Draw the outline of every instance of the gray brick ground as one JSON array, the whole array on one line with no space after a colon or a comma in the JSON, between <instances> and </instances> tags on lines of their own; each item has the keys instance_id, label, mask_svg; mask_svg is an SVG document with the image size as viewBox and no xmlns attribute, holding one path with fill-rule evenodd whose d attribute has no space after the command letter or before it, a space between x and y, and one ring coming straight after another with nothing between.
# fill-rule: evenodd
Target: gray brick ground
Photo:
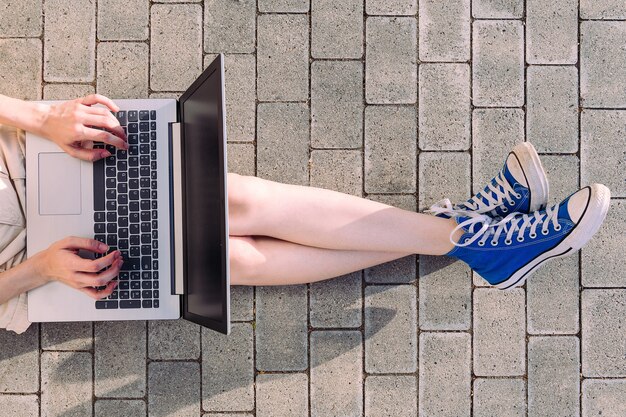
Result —
<instances>
[{"instance_id":1,"label":"gray brick ground","mask_svg":"<svg viewBox=\"0 0 626 417\"><path fill-rule=\"evenodd\" d=\"M619 417L626 414L626 404L623 400L626 395L626 381L622 380L595 380L587 379L582 381L582 415L585 417L599 416L606 417Z\"/></svg>"},{"instance_id":2,"label":"gray brick ground","mask_svg":"<svg viewBox=\"0 0 626 417\"><path fill-rule=\"evenodd\" d=\"M258 0L258 8L260 12L265 13L307 13L309 10L309 0Z\"/></svg>"},{"instance_id":3,"label":"gray brick ground","mask_svg":"<svg viewBox=\"0 0 626 417\"><path fill-rule=\"evenodd\" d=\"M596 0L580 0L580 17L583 19L626 19L626 3L620 0L604 0L600 1Z\"/></svg>"},{"instance_id":4,"label":"gray brick ground","mask_svg":"<svg viewBox=\"0 0 626 417\"><path fill-rule=\"evenodd\" d=\"M471 121L470 98L471 94L470 79L470 66L465 64L421 64L419 71L419 147L423 150L467 150L470 146L470 133Z\"/></svg>"},{"instance_id":5,"label":"gray brick ground","mask_svg":"<svg viewBox=\"0 0 626 417\"><path fill-rule=\"evenodd\" d=\"M626 160L622 153L615 151L624 149L624 129L626 129L626 111L614 111L586 110L582 112L581 125L581 184L586 185L593 183L602 183L610 189L612 197L626 197L626 183L623 177L615 174L626 171Z\"/></svg>"},{"instance_id":6,"label":"gray brick ground","mask_svg":"<svg viewBox=\"0 0 626 417\"><path fill-rule=\"evenodd\" d=\"M248 321L253 320L254 316L253 307L254 298L253 287L245 286L231 286L231 320L238 321Z\"/></svg>"},{"instance_id":7,"label":"gray brick ground","mask_svg":"<svg viewBox=\"0 0 626 417\"><path fill-rule=\"evenodd\" d=\"M510 376L523 375L525 371L525 316L524 312L525 302L525 295L523 289L516 289L505 292L498 289L489 289L479 288L474 291L473 346L474 374L478 376Z\"/></svg>"},{"instance_id":8,"label":"gray brick ground","mask_svg":"<svg viewBox=\"0 0 626 417\"><path fill-rule=\"evenodd\" d=\"M456 262L452 259L446 257L420 256L420 262L419 266L420 276L418 281L419 285L419 325L422 330L469 330L471 323L472 300L471 275L471 269L462 262Z\"/></svg>"},{"instance_id":9,"label":"gray brick ground","mask_svg":"<svg viewBox=\"0 0 626 417\"><path fill-rule=\"evenodd\" d=\"M560 202L571 194L579 189L579 172L580 163L579 158L575 155L541 155L540 157L544 170L549 181L549 194L548 205L552 205Z\"/></svg>"},{"instance_id":10,"label":"gray brick ground","mask_svg":"<svg viewBox=\"0 0 626 417\"><path fill-rule=\"evenodd\" d=\"M296 417L300 416L304 417L308 417L308 375L300 373L290 374L260 374L256 379L257 417Z\"/></svg>"},{"instance_id":11,"label":"gray brick ground","mask_svg":"<svg viewBox=\"0 0 626 417\"><path fill-rule=\"evenodd\" d=\"M524 60L523 25L518 21L474 21L473 29L473 105L482 107L519 106L524 105Z\"/></svg>"},{"instance_id":12,"label":"gray brick ground","mask_svg":"<svg viewBox=\"0 0 626 417\"><path fill-rule=\"evenodd\" d=\"M204 328L202 334L202 401L203 409L207 411L246 411L254 408L253 326L246 323L233 323L231 327L231 333L228 337Z\"/></svg>"},{"instance_id":13,"label":"gray brick ground","mask_svg":"<svg viewBox=\"0 0 626 417\"><path fill-rule=\"evenodd\" d=\"M310 324L314 327L360 327L362 323L362 306L363 302L361 294L362 289L362 273L359 271L338 278L311 284L310 289Z\"/></svg>"},{"instance_id":14,"label":"gray brick ground","mask_svg":"<svg viewBox=\"0 0 626 417\"><path fill-rule=\"evenodd\" d=\"M366 0L366 13L369 15L414 15L417 11L417 0Z\"/></svg>"},{"instance_id":15,"label":"gray brick ground","mask_svg":"<svg viewBox=\"0 0 626 417\"><path fill-rule=\"evenodd\" d=\"M417 96L417 65L416 58L417 38L417 30L416 19L411 17L368 17L366 24L366 64L365 95L367 103L374 104L398 104L415 103Z\"/></svg>"},{"instance_id":16,"label":"gray brick ground","mask_svg":"<svg viewBox=\"0 0 626 417\"><path fill-rule=\"evenodd\" d=\"M419 0L419 27L419 56L421 61L432 62L450 61L455 62L464 62L470 59L470 0Z\"/></svg>"},{"instance_id":17,"label":"gray brick ground","mask_svg":"<svg viewBox=\"0 0 626 417\"><path fill-rule=\"evenodd\" d=\"M151 9L150 70L150 86L151 90L172 91L185 91L202 71L202 55L200 51L202 43L202 10L199 5L187 4L177 4L173 5L153 5ZM173 78L172 74L177 74Z\"/></svg>"},{"instance_id":18,"label":"gray brick ground","mask_svg":"<svg viewBox=\"0 0 626 417\"><path fill-rule=\"evenodd\" d=\"M526 416L526 389L524 381L520 379L488 378L490 379L478 378L474 380L473 389L473 412L475 417L507 416L508 417L521 417Z\"/></svg>"},{"instance_id":19,"label":"gray brick ground","mask_svg":"<svg viewBox=\"0 0 626 417\"><path fill-rule=\"evenodd\" d=\"M0 55L2 58L0 61L0 94L6 95L12 97L29 100L41 99L41 74L42 44L39 39L0 39Z\"/></svg>"},{"instance_id":20,"label":"gray brick ground","mask_svg":"<svg viewBox=\"0 0 626 417\"><path fill-rule=\"evenodd\" d=\"M94 346L95 394L98 397L118 398L141 397L145 396L146 386L146 323L142 321L126 321L122 322L94 323L94 332L95 342Z\"/></svg>"},{"instance_id":21,"label":"gray brick ground","mask_svg":"<svg viewBox=\"0 0 626 417\"><path fill-rule=\"evenodd\" d=\"M0 345L2 349L0 352L0 360L3 370L0 374L0 393L26 393L37 392L39 388L39 353L38 348L39 332L36 325L32 325L25 333L18 335L9 331L0 331Z\"/></svg>"},{"instance_id":22,"label":"gray brick ground","mask_svg":"<svg viewBox=\"0 0 626 417\"><path fill-rule=\"evenodd\" d=\"M43 100L61 100L72 99L85 96L95 92L94 86L86 84L48 84L44 86L43 93Z\"/></svg>"},{"instance_id":23,"label":"gray brick ground","mask_svg":"<svg viewBox=\"0 0 626 417\"><path fill-rule=\"evenodd\" d=\"M44 64L43 77L46 82L92 82L95 74L95 0L86 0L81 7L76 7L65 0L50 0L45 2L44 7L45 22L44 29L44 53L43 60Z\"/></svg>"},{"instance_id":24,"label":"gray brick ground","mask_svg":"<svg viewBox=\"0 0 626 417\"><path fill-rule=\"evenodd\" d=\"M422 152L419 156L419 202L418 206L420 211L445 198L449 198L453 203L465 201L470 197L470 157L468 153L452 152Z\"/></svg>"},{"instance_id":25,"label":"gray brick ground","mask_svg":"<svg viewBox=\"0 0 626 417\"><path fill-rule=\"evenodd\" d=\"M311 66L311 147L316 148L362 148L363 122L363 65L359 62L335 61L314 61Z\"/></svg>"},{"instance_id":26,"label":"gray brick ground","mask_svg":"<svg viewBox=\"0 0 626 417\"><path fill-rule=\"evenodd\" d=\"M368 376L365 381L365 417L372 417L389 416L400 417L412 417L417 415L417 382L415 376Z\"/></svg>"},{"instance_id":27,"label":"gray brick ground","mask_svg":"<svg viewBox=\"0 0 626 417\"><path fill-rule=\"evenodd\" d=\"M97 83L97 92L112 98L148 98L149 51L148 45L144 43L120 43L100 42L98 46Z\"/></svg>"},{"instance_id":28,"label":"gray brick ground","mask_svg":"<svg viewBox=\"0 0 626 417\"><path fill-rule=\"evenodd\" d=\"M0 37L40 37L42 28L42 0L25 0L21 1L3 0L0 3L0 10L4 10L0 17Z\"/></svg>"},{"instance_id":29,"label":"gray brick ground","mask_svg":"<svg viewBox=\"0 0 626 417\"><path fill-rule=\"evenodd\" d=\"M609 290L587 289L582 292L581 312L582 318L582 373L584 377L626 377L626 357L624 353L624 341L626 337L626 290L622 289Z\"/></svg>"},{"instance_id":30,"label":"gray brick ground","mask_svg":"<svg viewBox=\"0 0 626 417\"><path fill-rule=\"evenodd\" d=\"M200 332L201 326L185 320L174 320L152 321L148 322L148 357L151 359L168 360L175 359L198 359L200 356Z\"/></svg>"},{"instance_id":31,"label":"gray brick ground","mask_svg":"<svg viewBox=\"0 0 626 417\"><path fill-rule=\"evenodd\" d=\"M258 99L262 101L306 101L309 95L309 44L307 40L309 31L309 21L306 15L259 15L258 20L257 51L257 89Z\"/></svg>"},{"instance_id":32,"label":"gray brick ground","mask_svg":"<svg viewBox=\"0 0 626 417\"><path fill-rule=\"evenodd\" d=\"M256 366L258 370L269 371L303 370L307 368L308 347L307 340L307 288L303 285L275 287L258 287L256 294Z\"/></svg>"},{"instance_id":33,"label":"gray brick ground","mask_svg":"<svg viewBox=\"0 0 626 417\"><path fill-rule=\"evenodd\" d=\"M337 2L330 0L316 0L312 3L311 22L311 54L313 58L360 58L363 53L363 0L345 0L341 2Z\"/></svg>"},{"instance_id":34,"label":"gray brick ground","mask_svg":"<svg viewBox=\"0 0 626 417\"><path fill-rule=\"evenodd\" d=\"M626 271L623 266L623 249L626 245L626 222L622 219L626 218L626 201L612 200L604 223L596 235L582 251L582 285L586 287L626 287Z\"/></svg>"},{"instance_id":35,"label":"gray brick ground","mask_svg":"<svg viewBox=\"0 0 626 417\"><path fill-rule=\"evenodd\" d=\"M39 415L39 399L37 395L0 395L0 408L6 416L17 417L30 417Z\"/></svg>"},{"instance_id":36,"label":"gray brick ground","mask_svg":"<svg viewBox=\"0 0 626 417\"><path fill-rule=\"evenodd\" d=\"M100 399L95 402L95 417L126 416L141 416L146 414L146 403L142 400L116 400Z\"/></svg>"},{"instance_id":37,"label":"gray brick ground","mask_svg":"<svg viewBox=\"0 0 626 417\"><path fill-rule=\"evenodd\" d=\"M311 382L310 402L311 406L311 417L354 416L361 416L363 412L363 391L362 380L363 370L361 358L363 354L362 335L361 331L313 331L310 336L311 352L310 374Z\"/></svg>"},{"instance_id":38,"label":"gray brick ground","mask_svg":"<svg viewBox=\"0 0 626 417\"><path fill-rule=\"evenodd\" d=\"M255 53L256 9L256 2L253 0L245 0L234 2L226 2L219 0L206 0L204 4L204 48L205 52L222 53Z\"/></svg>"},{"instance_id":39,"label":"gray brick ground","mask_svg":"<svg viewBox=\"0 0 626 417\"><path fill-rule=\"evenodd\" d=\"M227 143L227 158L228 172L235 173L242 175L255 175L255 148L254 144L242 143Z\"/></svg>"},{"instance_id":40,"label":"gray brick ground","mask_svg":"<svg viewBox=\"0 0 626 417\"><path fill-rule=\"evenodd\" d=\"M62 415L75 416L91 415L92 407L92 392L93 388L92 357L91 353L83 352L42 352L41 357L41 417Z\"/></svg>"},{"instance_id":41,"label":"gray brick ground","mask_svg":"<svg viewBox=\"0 0 626 417\"><path fill-rule=\"evenodd\" d=\"M362 195L362 186L363 182L362 173L362 155L360 150L315 150L311 152L310 165L310 186L325 188L345 193L360 196Z\"/></svg>"},{"instance_id":42,"label":"gray brick ground","mask_svg":"<svg viewBox=\"0 0 626 417\"><path fill-rule=\"evenodd\" d=\"M558 0L547 2L540 0L527 0L526 5L526 61L531 64L576 64L578 57L578 28L577 24L578 16L578 0Z\"/></svg>"},{"instance_id":43,"label":"gray brick ground","mask_svg":"<svg viewBox=\"0 0 626 417\"><path fill-rule=\"evenodd\" d=\"M378 286L372 285L365 287L365 371L369 373L411 373L416 371L417 365L417 318L416 289L413 285L390 286Z\"/></svg>"},{"instance_id":44,"label":"gray brick ground","mask_svg":"<svg viewBox=\"0 0 626 417\"><path fill-rule=\"evenodd\" d=\"M528 416L563 415L579 415L580 373L579 338L572 336L565 337L533 337L529 339L528 346Z\"/></svg>"},{"instance_id":45,"label":"gray brick ground","mask_svg":"<svg viewBox=\"0 0 626 417\"><path fill-rule=\"evenodd\" d=\"M471 384L471 336L466 333L431 333L425 332L420 334L419 395L419 415L456 416L465 416L470 415L471 402L470 398Z\"/></svg>"},{"instance_id":46,"label":"gray brick ground","mask_svg":"<svg viewBox=\"0 0 626 417\"><path fill-rule=\"evenodd\" d=\"M626 22L582 22L580 26L581 33L580 54L580 91L583 107L613 107L626 108L626 75L623 70L626 65Z\"/></svg>"},{"instance_id":47,"label":"gray brick ground","mask_svg":"<svg viewBox=\"0 0 626 417\"><path fill-rule=\"evenodd\" d=\"M566 258L553 260L545 264L530 277L527 282L527 311L528 333L535 334L576 334L579 330L579 268L577 255Z\"/></svg>"},{"instance_id":48,"label":"gray brick ground","mask_svg":"<svg viewBox=\"0 0 626 417\"><path fill-rule=\"evenodd\" d=\"M519 19L523 17L524 9L524 0L472 0L472 17L479 19L505 19L510 18L515 19Z\"/></svg>"},{"instance_id":49,"label":"gray brick ground","mask_svg":"<svg viewBox=\"0 0 626 417\"><path fill-rule=\"evenodd\" d=\"M533 143L538 152L560 152L575 153L578 149L578 75L576 67L555 66L557 67L530 66L527 70L527 103L526 136L528 141Z\"/></svg>"},{"instance_id":50,"label":"gray brick ground","mask_svg":"<svg viewBox=\"0 0 626 417\"><path fill-rule=\"evenodd\" d=\"M414 193L416 189L417 116L414 108L410 107L382 106L368 106L365 110L365 148L364 155L365 193Z\"/></svg>"},{"instance_id":51,"label":"gray brick ground","mask_svg":"<svg viewBox=\"0 0 626 417\"><path fill-rule=\"evenodd\" d=\"M306 104L296 103L265 103L259 105L257 111L258 124L257 129L257 176L276 181L304 185L308 184L309 134L309 110Z\"/></svg>"},{"instance_id":52,"label":"gray brick ground","mask_svg":"<svg viewBox=\"0 0 626 417\"><path fill-rule=\"evenodd\" d=\"M99 0L98 5L98 23L97 36L99 40L135 40L140 41L148 39L149 32L148 27L150 3L146 0Z\"/></svg>"},{"instance_id":53,"label":"gray brick ground","mask_svg":"<svg viewBox=\"0 0 626 417\"><path fill-rule=\"evenodd\" d=\"M45 350L91 350L93 347L93 328L91 322L69 322L67 323L42 323L41 328L41 347Z\"/></svg>"},{"instance_id":54,"label":"gray brick ground","mask_svg":"<svg viewBox=\"0 0 626 417\"><path fill-rule=\"evenodd\" d=\"M200 395L201 377L199 364L194 362L151 362L148 367L148 415L156 417L174 416L185 417L197 416L201 413Z\"/></svg>"}]
</instances>

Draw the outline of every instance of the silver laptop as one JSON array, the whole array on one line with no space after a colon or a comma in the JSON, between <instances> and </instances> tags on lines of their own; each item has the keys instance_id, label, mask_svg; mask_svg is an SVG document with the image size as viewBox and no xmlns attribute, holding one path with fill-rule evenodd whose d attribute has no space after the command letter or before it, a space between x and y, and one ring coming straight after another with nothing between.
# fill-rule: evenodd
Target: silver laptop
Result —
<instances>
[{"instance_id":1,"label":"silver laptop","mask_svg":"<svg viewBox=\"0 0 626 417\"><path fill-rule=\"evenodd\" d=\"M46 248L52 243L68 236L95 238L122 252L124 260L115 291L105 299L97 301L85 294L58 282L50 283L28 292L28 318L33 322L175 319L181 317L226 334L230 331L230 289L228 253L227 169L223 57L221 53L178 100L164 99L114 100L121 110L114 114L126 131L130 147L127 151L105 146L113 155L93 163L74 159L50 141L28 133L26 138L28 257Z\"/></svg>"}]
</instances>

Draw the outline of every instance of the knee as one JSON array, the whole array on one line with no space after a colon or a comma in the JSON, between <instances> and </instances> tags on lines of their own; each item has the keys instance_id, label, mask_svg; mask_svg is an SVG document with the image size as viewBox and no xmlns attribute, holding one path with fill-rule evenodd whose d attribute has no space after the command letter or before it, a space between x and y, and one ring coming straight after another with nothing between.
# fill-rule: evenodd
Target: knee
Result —
<instances>
[{"instance_id":1,"label":"knee","mask_svg":"<svg viewBox=\"0 0 626 417\"><path fill-rule=\"evenodd\" d=\"M266 181L252 176L244 176L232 173L229 173L227 178L228 186L228 206L230 229L232 234L239 235L248 235L253 234L254 215L259 213L268 194Z\"/></svg>"},{"instance_id":2,"label":"knee","mask_svg":"<svg viewBox=\"0 0 626 417\"><path fill-rule=\"evenodd\" d=\"M256 239L250 236L231 236L229 239L229 255L230 269L231 285L254 285L265 262L265 257L258 249Z\"/></svg>"}]
</instances>

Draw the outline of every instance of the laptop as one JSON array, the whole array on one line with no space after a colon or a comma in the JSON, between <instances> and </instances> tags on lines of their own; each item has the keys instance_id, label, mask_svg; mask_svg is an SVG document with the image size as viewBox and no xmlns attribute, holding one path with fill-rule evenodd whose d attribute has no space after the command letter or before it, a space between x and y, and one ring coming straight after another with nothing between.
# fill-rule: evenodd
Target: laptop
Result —
<instances>
[{"instance_id":1,"label":"laptop","mask_svg":"<svg viewBox=\"0 0 626 417\"><path fill-rule=\"evenodd\" d=\"M50 141L32 134L26 136L28 256L32 256L67 235L94 238L122 252L124 263L117 278L118 286L108 298L97 301L82 292L58 282L52 282L28 292L28 317L31 322L51 322L172 319L183 318L225 334L230 332L230 290L228 245L227 168L223 54L220 54L178 100L162 99L114 100L121 110L114 114L126 131L130 147L127 151L95 143L94 147L106 147L113 156L91 163L71 157ZM79 255L92 258L99 255L80 251Z\"/></svg>"}]
</instances>

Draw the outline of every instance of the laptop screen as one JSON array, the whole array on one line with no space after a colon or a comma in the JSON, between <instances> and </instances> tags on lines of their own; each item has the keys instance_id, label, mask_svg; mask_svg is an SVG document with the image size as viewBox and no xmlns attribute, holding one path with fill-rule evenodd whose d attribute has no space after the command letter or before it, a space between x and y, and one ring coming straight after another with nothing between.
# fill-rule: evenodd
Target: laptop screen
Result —
<instances>
[{"instance_id":1,"label":"laptop screen","mask_svg":"<svg viewBox=\"0 0 626 417\"><path fill-rule=\"evenodd\" d=\"M229 327L229 291L227 247L228 239L226 204L226 178L224 109L223 90L223 59L221 54L186 92L180 99L180 106L182 126L184 231L185 271L185 294L183 300L183 317L216 330L226 332Z\"/></svg>"}]
</instances>

